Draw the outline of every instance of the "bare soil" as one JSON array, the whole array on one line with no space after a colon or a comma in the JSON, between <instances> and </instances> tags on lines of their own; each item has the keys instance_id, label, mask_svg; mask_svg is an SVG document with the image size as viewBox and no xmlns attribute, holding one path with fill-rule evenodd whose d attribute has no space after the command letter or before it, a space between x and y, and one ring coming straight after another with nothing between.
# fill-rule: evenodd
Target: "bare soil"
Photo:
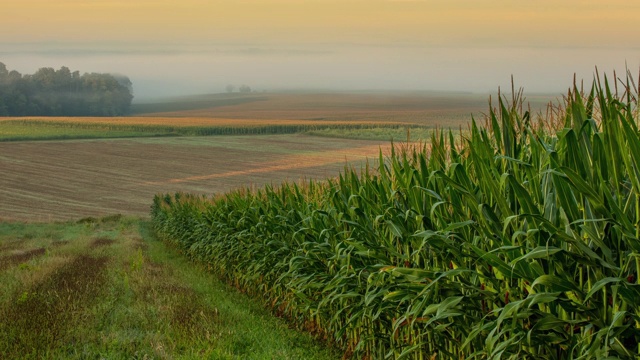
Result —
<instances>
[{"instance_id":1,"label":"bare soil","mask_svg":"<svg viewBox=\"0 0 640 360\"><path fill-rule=\"evenodd\" d=\"M138 114L138 116L165 117L204 117L230 119L248 119L265 120L278 119L324 121L370 121L397 122L456 127L467 124L472 113L477 115L488 110L487 94L425 93L421 94L401 93L365 93L359 94L337 93L290 94L264 94L260 100L207 108Z\"/></svg>"},{"instance_id":2,"label":"bare soil","mask_svg":"<svg viewBox=\"0 0 640 360\"><path fill-rule=\"evenodd\" d=\"M241 186L261 186L280 183L284 180L297 181L303 179L333 177L348 163L353 166L361 166L366 159L376 159L380 150L386 151L389 145L385 142L325 138L300 135L270 135L266 136L231 136L89 140L0 143L0 220L43 222L98 217L110 214L147 215L154 195L160 193L185 192L203 194L222 193Z\"/></svg>"}]
</instances>

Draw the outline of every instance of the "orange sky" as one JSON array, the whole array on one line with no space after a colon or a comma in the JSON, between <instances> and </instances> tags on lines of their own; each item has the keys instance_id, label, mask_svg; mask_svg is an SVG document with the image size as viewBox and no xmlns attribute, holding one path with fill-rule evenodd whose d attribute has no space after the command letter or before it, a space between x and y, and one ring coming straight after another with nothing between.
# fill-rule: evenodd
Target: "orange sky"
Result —
<instances>
[{"instance_id":1,"label":"orange sky","mask_svg":"<svg viewBox=\"0 0 640 360\"><path fill-rule=\"evenodd\" d=\"M595 66L610 68L628 63L631 68L640 67L640 2L629 0L543 0L533 1L505 0L129 0L4 0L0 6L0 60L13 69L29 73L39 67L65 65L85 71L108 71L121 72L140 79L139 83L164 76L178 63L188 67L183 74L174 74L175 78L188 78L203 85L190 91L204 91L203 72L217 83L210 88L221 87L224 82L249 82L260 87L332 87L332 81L346 82L364 87L420 88L491 89L512 74L541 90L560 74L570 79L574 71L589 76ZM153 54L154 68L147 66ZM457 77L468 77L471 81L458 81Z\"/></svg>"},{"instance_id":2,"label":"orange sky","mask_svg":"<svg viewBox=\"0 0 640 360\"><path fill-rule=\"evenodd\" d=\"M74 41L192 42L299 43L325 43L329 42L378 44L425 45L457 45L510 46L525 43L540 46L627 46L632 40L630 31L636 28L640 13L640 2L625 0L587 1L566 0L560 1L498 1L454 0L450 1L408 0L340 0L229 0L219 1L189 0L139 0L119 1L97 0L4 0L0 17L1 42Z\"/></svg>"}]
</instances>

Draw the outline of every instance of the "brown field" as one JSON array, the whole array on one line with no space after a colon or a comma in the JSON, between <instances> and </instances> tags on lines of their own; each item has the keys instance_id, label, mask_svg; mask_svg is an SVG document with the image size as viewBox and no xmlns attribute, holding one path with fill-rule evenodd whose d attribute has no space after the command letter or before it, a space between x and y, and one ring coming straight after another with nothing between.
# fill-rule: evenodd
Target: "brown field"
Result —
<instances>
[{"instance_id":1,"label":"brown field","mask_svg":"<svg viewBox=\"0 0 640 360\"><path fill-rule=\"evenodd\" d=\"M358 167L366 158L375 159L380 149L388 147L386 142L334 139L301 135L266 135L262 136L232 136L53 141L0 143L0 165L3 175L0 180L0 220L41 221L64 220L118 213L147 216L154 194L180 191L205 194L219 193L241 186L261 186L286 180L296 181L305 178L324 178L337 175L347 161Z\"/></svg>"},{"instance_id":2,"label":"brown field","mask_svg":"<svg viewBox=\"0 0 640 360\"><path fill-rule=\"evenodd\" d=\"M465 127L473 116L477 119L483 119L489 108L489 94L443 93L363 93L359 94L341 93L328 93L306 94L288 93L286 94L261 94L257 97L249 96L247 100L238 103L238 99L242 100L243 95L232 95L228 98L223 95L205 95L192 98L182 98L173 102L153 104L141 104L136 106L145 111L137 111L134 104L134 116L122 117L0 117L0 122L12 120L27 120L114 125L170 126L193 127L249 127L297 125L318 125L316 126L351 124L371 125L398 124L451 128ZM526 97L524 106L529 106L533 113L545 112L549 102L557 102L556 96L546 95L534 95ZM173 111L163 111L170 108L180 109ZM493 106L497 105L494 95Z\"/></svg>"},{"instance_id":3,"label":"brown field","mask_svg":"<svg viewBox=\"0 0 640 360\"><path fill-rule=\"evenodd\" d=\"M411 123L425 125L445 125L457 126L468 121L471 113L486 111L488 104L486 95L458 94L437 95L433 94L420 95L406 94L363 94L323 93L317 94L264 94L255 101L225 106L217 106L209 108L152 113L140 115L159 117L186 117L232 119L281 120L327 121L390 122Z\"/></svg>"},{"instance_id":4,"label":"brown field","mask_svg":"<svg viewBox=\"0 0 640 360\"><path fill-rule=\"evenodd\" d=\"M280 120L341 121L376 122L395 122L434 126L455 127L468 123L472 115L480 117L489 110L489 98L488 94L442 93L431 92L419 93L362 93L262 94L254 100L231 105L207 107L198 101L198 108L190 110L155 112L140 115L158 117L185 117L231 119ZM535 95L525 98L525 104L530 104L533 111L544 110L549 101L553 100L555 96Z\"/></svg>"}]
</instances>

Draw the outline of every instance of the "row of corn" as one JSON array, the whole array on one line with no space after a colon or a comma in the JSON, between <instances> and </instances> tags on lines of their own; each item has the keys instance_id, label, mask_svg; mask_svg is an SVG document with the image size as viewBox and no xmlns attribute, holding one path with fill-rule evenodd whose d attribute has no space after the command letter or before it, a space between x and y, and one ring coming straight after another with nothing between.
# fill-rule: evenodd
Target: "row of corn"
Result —
<instances>
[{"instance_id":1,"label":"row of corn","mask_svg":"<svg viewBox=\"0 0 640 360\"><path fill-rule=\"evenodd\" d=\"M596 79L590 91L570 90L562 106L536 119L522 109L521 92L509 103L501 97L497 107L489 112L484 127L473 122L469 131L458 138L443 132L434 133L428 146L397 147L389 154L380 156L376 168L347 169L336 179L252 190L244 189L209 198L184 194L156 196L152 210L153 224L161 237L176 244L190 257L207 265L212 271L252 295L263 298L274 310L306 329L325 337L353 358L431 359L539 358L550 359L632 358L640 356L640 148L637 90L629 76L618 94L606 80Z\"/></svg>"},{"instance_id":2,"label":"row of corn","mask_svg":"<svg viewBox=\"0 0 640 360\"><path fill-rule=\"evenodd\" d=\"M240 122L236 125L227 125L195 126L187 125L183 126L131 124L86 123L76 122L31 120L6 120L6 125L16 124L23 126L75 129L97 130L108 131L124 131L167 134L173 134L189 136L234 135L290 134L326 130L336 130L405 129L409 126L418 130L428 129L431 127L414 124L394 123L354 123L342 122L315 124L313 122L294 124L275 124L245 125Z\"/></svg>"}]
</instances>

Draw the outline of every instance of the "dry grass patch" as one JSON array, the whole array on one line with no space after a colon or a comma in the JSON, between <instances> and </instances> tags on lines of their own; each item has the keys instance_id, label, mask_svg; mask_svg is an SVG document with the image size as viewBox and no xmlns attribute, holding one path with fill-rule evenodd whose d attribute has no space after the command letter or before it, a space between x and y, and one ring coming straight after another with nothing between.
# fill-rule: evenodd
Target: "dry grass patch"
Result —
<instances>
[{"instance_id":1,"label":"dry grass patch","mask_svg":"<svg viewBox=\"0 0 640 360\"><path fill-rule=\"evenodd\" d=\"M115 244L115 240L107 238L97 238L93 240L90 245L90 248L96 248L108 246L113 244L114 242Z\"/></svg>"},{"instance_id":2,"label":"dry grass patch","mask_svg":"<svg viewBox=\"0 0 640 360\"><path fill-rule=\"evenodd\" d=\"M146 223L132 218L113 216L90 221L49 224L18 224L0 223L0 244L6 247L5 239L25 239L20 246L21 255L40 248L51 250L38 260L31 259L28 266L14 266L0 271L0 359L50 359L215 358L328 358L322 355L315 356L321 349L307 338L304 346L288 338L305 338L275 323L275 319L255 315L256 307L239 294L221 287L205 272L193 268L172 250L152 238ZM67 246L53 248L52 243L67 241Z\"/></svg>"},{"instance_id":3,"label":"dry grass patch","mask_svg":"<svg viewBox=\"0 0 640 360\"><path fill-rule=\"evenodd\" d=\"M37 283L14 294L12 301L4 304L0 310L0 316L3 320L0 330L0 356L8 358L13 356L30 357L43 357L53 348L69 346L74 346L74 328L83 316L83 309L86 302L90 302L98 296L104 285L104 271L108 262L107 258L96 258L84 255L79 256Z\"/></svg>"},{"instance_id":4,"label":"dry grass patch","mask_svg":"<svg viewBox=\"0 0 640 360\"><path fill-rule=\"evenodd\" d=\"M0 253L2 253L10 251L16 249L20 249L25 242L27 240L23 239L18 239L16 240L12 240L4 241L6 242L0 244Z\"/></svg>"},{"instance_id":5,"label":"dry grass patch","mask_svg":"<svg viewBox=\"0 0 640 360\"><path fill-rule=\"evenodd\" d=\"M0 257L0 270L3 270L11 266L16 265L27 262L34 258L44 255L46 253L46 249L41 247L41 248L32 249L28 250L20 250L12 252L9 256Z\"/></svg>"}]
</instances>

